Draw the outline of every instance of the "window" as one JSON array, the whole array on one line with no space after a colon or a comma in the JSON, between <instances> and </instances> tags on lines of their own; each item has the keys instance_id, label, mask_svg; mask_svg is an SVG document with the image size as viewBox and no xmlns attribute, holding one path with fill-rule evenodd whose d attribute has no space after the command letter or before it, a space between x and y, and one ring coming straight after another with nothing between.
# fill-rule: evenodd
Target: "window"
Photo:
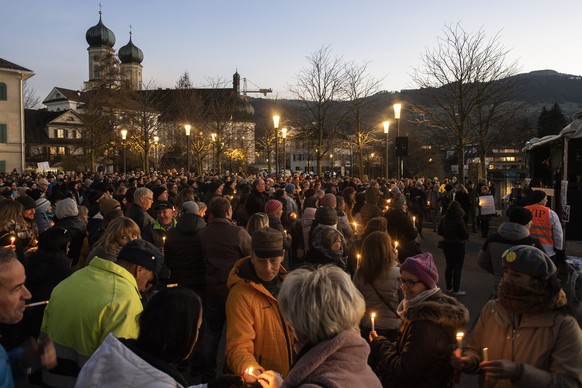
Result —
<instances>
[{"instance_id":1,"label":"window","mask_svg":"<svg viewBox=\"0 0 582 388\"><path fill-rule=\"evenodd\" d=\"M65 155L65 147L63 146L59 146L57 150L58 155Z\"/></svg>"},{"instance_id":2,"label":"window","mask_svg":"<svg viewBox=\"0 0 582 388\"><path fill-rule=\"evenodd\" d=\"M6 161L2 160L0 160L0 173L5 173L6 171Z\"/></svg>"},{"instance_id":3,"label":"window","mask_svg":"<svg viewBox=\"0 0 582 388\"><path fill-rule=\"evenodd\" d=\"M57 129L56 132L56 137L59 138L64 138L65 136L64 130L62 129Z\"/></svg>"},{"instance_id":4,"label":"window","mask_svg":"<svg viewBox=\"0 0 582 388\"><path fill-rule=\"evenodd\" d=\"M7 125L5 124L0 124L0 143L7 143Z\"/></svg>"},{"instance_id":5,"label":"window","mask_svg":"<svg viewBox=\"0 0 582 388\"><path fill-rule=\"evenodd\" d=\"M430 145L423 145L422 144L421 149L426 150L431 150L432 148L432 146Z\"/></svg>"},{"instance_id":6,"label":"window","mask_svg":"<svg viewBox=\"0 0 582 388\"><path fill-rule=\"evenodd\" d=\"M0 83L0 100L5 101L7 100L7 87L5 83L1 82Z\"/></svg>"},{"instance_id":7,"label":"window","mask_svg":"<svg viewBox=\"0 0 582 388\"><path fill-rule=\"evenodd\" d=\"M49 155L54 156L56 153L56 147L49 147Z\"/></svg>"}]
</instances>

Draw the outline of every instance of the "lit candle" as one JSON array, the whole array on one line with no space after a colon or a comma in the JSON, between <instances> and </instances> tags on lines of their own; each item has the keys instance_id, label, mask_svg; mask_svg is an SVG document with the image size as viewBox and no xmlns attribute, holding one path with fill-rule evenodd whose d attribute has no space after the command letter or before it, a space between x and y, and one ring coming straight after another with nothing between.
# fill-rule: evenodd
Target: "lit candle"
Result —
<instances>
[{"instance_id":1,"label":"lit candle","mask_svg":"<svg viewBox=\"0 0 582 388\"><path fill-rule=\"evenodd\" d=\"M252 376L256 376L254 374L254 368L252 367L247 368L242 374L243 376L248 374Z\"/></svg>"},{"instance_id":2,"label":"lit candle","mask_svg":"<svg viewBox=\"0 0 582 388\"><path fill-rule=\"evenodd\" d=\"M14 237L10 237L10 244L11 248L14 248L15 237L13 236Z\"/></svg>"},{"instance_id":3,"label":"lit candle","mask_svg":"<svg viewBox=\"0 0 582 388\"><path fill-rule=\"evenodd\" d=\"M416 222L416 217L414 216L412 218L413 220L414 225Z\"/></svg>"},{"instance_id":4,"label":"lit candle","mask_svg":"<svg viewBox=\"0 0 582 388\"><path fill-rule=\"evenodd\" d=\"M173 288L178 287L178 283L170 283L172 284L168 284L167 283L166 288Z\"/></svg>"},{"instance_id":5,"label":"lit candle","mask_svg":"<svg viewBox=\"0 0 582 388\"><path fill-rule=\"evenodd\" d=\"M462 350L462 343L464 335L464 333L462 332L457 332L456 337L457 342L458 346L458 348Z\"/></svg>"},{"instance_id":6,"label":"lit candle","mask_svg":"<svg viewBox=\"0 0 582 388\"><path fill-rule=\"evenodd\" d=\"M163 236L162 239L163 246L165 246L166 236Z\"/></svg>"},{"instance_id":7,"label":"lit candle","mask_svg":"<svg viewBox=\"0 0 582 388\"><path fill-rule=\"evenodd\" d=\"M371 321L372 331L375 331L375 321L376 313L371 313Z\"/></svg>"},{"instance_id":8,"label":"lit candle","mask_svg":"<svg viewBox=\"0 0 582 388\"><path fill-rule=\"evenodd\" d=\"M482 349L482 359L483 357L482 361L488 361L488 348L486 347Z\"/></svg>"},{"instance_id":9,"label":"lit candle","mask_svg":"<svg viewBox=\"0 0 582 388\"><path fill-rule=\"evenodd\" d=\"M295 212L291 212L290 215L294 220L295 218L296 220L297 216Z\"/></svg>"},{"instance_id":10,"label":"lit candle","mask_svg":"<svg viewBox=\"0 0 582 388\"><path fill-rule=\"evenodd\" d=\"M398 241L395 241L394 244L394 249L397 250L398 248Z\"/></svg>"},{"instance_id":11,"label":"lit candle","mask_svg":"<svg viewBox=\"0 0 582 388\"><path fill-rule=\"evenodd\" d=\"M430 206L430 201L427 201L427 205Z\"/></svg>"},{"instance_id":12,"label":"lit candle","mask_svg":"<svg viewBox=\"0 0 582 388\"><path fill-rule=\"evenodd\" d=\"M361 256L362 255L358 254L356 256L357 262L358 267L360 263Z\"/></svg>"}]
</instances>

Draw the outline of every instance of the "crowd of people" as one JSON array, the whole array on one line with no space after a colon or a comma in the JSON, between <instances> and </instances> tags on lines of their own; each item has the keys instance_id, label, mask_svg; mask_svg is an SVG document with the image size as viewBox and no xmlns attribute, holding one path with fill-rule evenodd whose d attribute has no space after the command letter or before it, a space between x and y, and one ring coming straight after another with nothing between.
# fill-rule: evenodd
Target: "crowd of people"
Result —
<instances>
[{"instance_id":1,"label":"crowd of people","mask_svg":"<svg viewBox=\"0 0 582 388\"><path fill-rule=\"evenodd\" d=\"M305 175L273 177L266 175L195 176L175 171L160 173L116 173L4 174L0 178L0 285L0 385L11 387L21 378L48 387L131 386L188 386L193 380L207 386L450 387L460 373L480 374L481 386L582 386L582 336L578 324L569 311L558 273L564 257L562 232L557 214L547 207L545 192L525 190L516 198L496 233L488 233L491 216L481 201L496 188L486 184L460 183L454 178L374 179L350 177L322 178ZM479 229L484 242L478 257L479 266L493 275L491 301L483 307L474 328L468 328L470 314L462 302L461 276L465 257L465 241ZM443 237L439 244L445 257L444 290L438 288L439 273L431 254L420 249L424 225ZM219 370L219 344L225 334L225 366ZM463 341L458 341L457 331L470 331Z\"/></svg>"}]
</instances>

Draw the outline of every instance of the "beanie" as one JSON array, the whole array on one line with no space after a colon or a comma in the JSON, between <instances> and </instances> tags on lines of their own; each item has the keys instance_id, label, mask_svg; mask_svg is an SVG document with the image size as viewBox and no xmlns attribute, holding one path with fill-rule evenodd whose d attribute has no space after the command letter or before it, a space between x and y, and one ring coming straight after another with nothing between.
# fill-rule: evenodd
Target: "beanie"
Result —
<instances>
[{"instance_id":1,"label":"beanie","mask_svg":"<svg viewBox=\"0 0 582 388\"><path fill-rule=\"evenodd\" d=\"M532 220L533 216L530 210L520 206L513 206L508 209L509 222L516 223L522 225L526 225Z\"/></svg>"},{"instance_id":2,"label":"beanie","mask_svg":"<svg viewBox=\"0 0 582 388\"><path fill-rule=\"evenodd\" d=\"M401 273L405 271L417 276L429 289L435 288L439 278L438 274L438 270L430 253L423 253L407 258L400 267L400 271Z\"/></svg>"},{"instance_id":3,"label":"beanie","mask_svg":"<svg viewBox=\"0 0 582 388\"><path fill-rule=\"evenodd\" d=\"M326 206L330 207L335 208L337 203L336 197L334 194L328 193L323 196L323 197L320 201L320 206L324 207Z\"/></svg>"},{"instance_id":4,"label":"beanie","mask_svg":"<svg viewBox=\"0 0 582 388\"><path fill-rule=\"evenodd\" d=\"M532 246L526 245L517 245L506 250L502 255L502 267L505 269L510 269L522 273L527 274L535 278L541 278L545 279L557 272L557 268L550 258L542 251Z\"/></svg>"},{"instance_id":5,"label":"beanie","mask_svg":"<svg viewBox=\"0 0 582 388\"><path fill-rule=\"evenodd\" d=\"M46 198L42 197L35 201L37 211L41 212L42 213L46 213L47 210L50 205L50 203Z\"/></svg>"},{"instance_id":6,"label":"beanie","mask_svg":"<svg viewBox=\"0 0 582 388\"><path fill-rule=\"evenodd\" d=\"M192 214L199 215L200 211L200 209L197 203L193 201L187 201L183 203L181 210L182 214Z\"/></svg>"},{"instance_id":7,"label":"beanie","mask_svg":"<svg viewBox=\"0 0 582 388\"><path fill-rule=\"evenodd\" d=\"M295 185L292 183L290 183L285 186L285 191L288 193L292 193L295 189Z\"/></svg>"},{"instance_id":8,"label":"beanie","mask_svg":"<svg viewBox=\"0 0 582 388\"><path fill-rule=\"evenodd\" d=\"M112 198L106 197L104 197L99 200L99 206L100 212L103 216L109 212L109 211L121 206L119 202L116 200Z\"/></svg>"},{"instance_id":9,"label":"beanie","mask_svg":"<svg viewBox=\"0 0 582 388\"><path fill-rule=\"evenodd\" d=\"M162 186L157 186L152 189L154 201L155 201L159 198L157 197L166 191L167 191L166 187Z\"/></svg>"},{"instance_id":10,"label":"beanie","mask_svg":"<svg viewBox=\"0 0 582 388\"><path fill-rule=\"evenodd\" d=\"M265 213L269 214L273 213L281 208L282 208L282 204L279 200L271 199L267 201L265 205Z\"/></svg>"},{"instance_id":11,"label":"beanie","mask_svg":"<svg viewBox=\"0 0 582 388\"><path fill-rule=\"evenodd\" d=\"M315 214L317 209L313 207L307 207L309 208L305 208L303 212L302 219L307 220L315 220Z\"/></svg>"},{"instance_id":12,"label":"beanie","mask_svg":"<svg viewBox=\"0 0 582 388\"><path fill-rule=\"evenodd\" d=\"M391 207L394 208L398 209L403 207L406 203L406 197L400 194L401 195L396 196L391 202Z\"/></svg>"},{"instance_id":13,"label":"beanie","mask_svg":"<svg viewBox=\"0 0 582 388\"><path fill-rule=\"evenodd\" d=\"M540 190L534 190L531 196L533 204L536 204L540 202L545 198L546 198L546 194L544 191Z\"/></svg>"},{"instance_id":14,"label":"beanie","mask_svg":"<svg viewBox=\"0 0 582 388\"><path fill-rule=\"evenodd\" d=\"M316 210L315 215L315 220L318 224L325 225L336 225L338 222L338 217L336 209L328 206L324 207L321 207Z\"/></svg>"},{"instance_id":15,"label":"beanie","mask_svg":"<svg viewBox=\"0 0 582 388\"><path fill-rule=\"evenodd\" d=\"M65 198L56 203L55 214L58 219L61 219L78 215L78 208L77 204L74 199L70 198Z\"/></svg>"},{"instance_id":16,"label":"beanie","mask_svg":"<svg viewBox=\"0 0 582 388\"><path fill-rule=\"evenodd\" d=\"M20 196L14 200L18 202L24 206L24 210L36 209L36 205L35 200L34 200L30 197L26 195L22 196Z\"/></svg>"}]
</instances>

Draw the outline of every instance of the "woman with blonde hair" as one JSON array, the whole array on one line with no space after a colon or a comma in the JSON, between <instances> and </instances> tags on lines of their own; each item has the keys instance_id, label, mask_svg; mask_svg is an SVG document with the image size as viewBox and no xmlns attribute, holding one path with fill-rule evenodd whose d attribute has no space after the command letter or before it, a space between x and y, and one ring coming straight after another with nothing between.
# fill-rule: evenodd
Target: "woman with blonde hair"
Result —
<instances>
[{"instance_id":1,"label":"woman with blonde hair","mask_svg":"<svg viewBox=\"0 0 582 388\"><path fill-rule=\"evenodd\" d=\"M396 340L401 319L396 311L401 300L399 285L399 263L390 238L386 232L376 231L369 234L363 243L361 257L358 268L353 277L354 284L362 294L366 303L366 313L360 325L362 336L367 339L371 329L371 314L375 314L375 331L392 341Z\"/></svg>"},{"instance_id":2,"label":"woman with blonde hair","mask_svg":"<svg viewBox=\"0 0 582 388\"><path fill-rule=\"evenodd\" d=\"M116 262L118 254L122 247L130 241L141 238L139 226L131 219L127 217L118 217L110 222L101 238L97 241L87 257L87 264L96 256L100 258Z\"/></svg>"},{"instance_id":3,"label":"woman with blonde hair","mask_svg":"<svg viewBox=\"0 0 582 388\"><path fill-rule=\"evenodd\" d=\"M13 200L0 200L0 247L9 246L13 248L20 262L25 263L25 250L28 248L23 245L23 240L29 240L30 235L26 227L26 223L23 217L22 213L24 209L23 205Z\"/></svg>"},{"instance_id":4,"label":"woman with blonde hair","mask_svg":"<svg viewBox=\"0 0 582 388\"><path fill-rule=\"evenodd\" d=\"M269 219L267 214L263 212L259 212L254 214L249 217L246 227L246 229L251 237L255 231L269 226Z\"/></svg>"}]
</instances>

